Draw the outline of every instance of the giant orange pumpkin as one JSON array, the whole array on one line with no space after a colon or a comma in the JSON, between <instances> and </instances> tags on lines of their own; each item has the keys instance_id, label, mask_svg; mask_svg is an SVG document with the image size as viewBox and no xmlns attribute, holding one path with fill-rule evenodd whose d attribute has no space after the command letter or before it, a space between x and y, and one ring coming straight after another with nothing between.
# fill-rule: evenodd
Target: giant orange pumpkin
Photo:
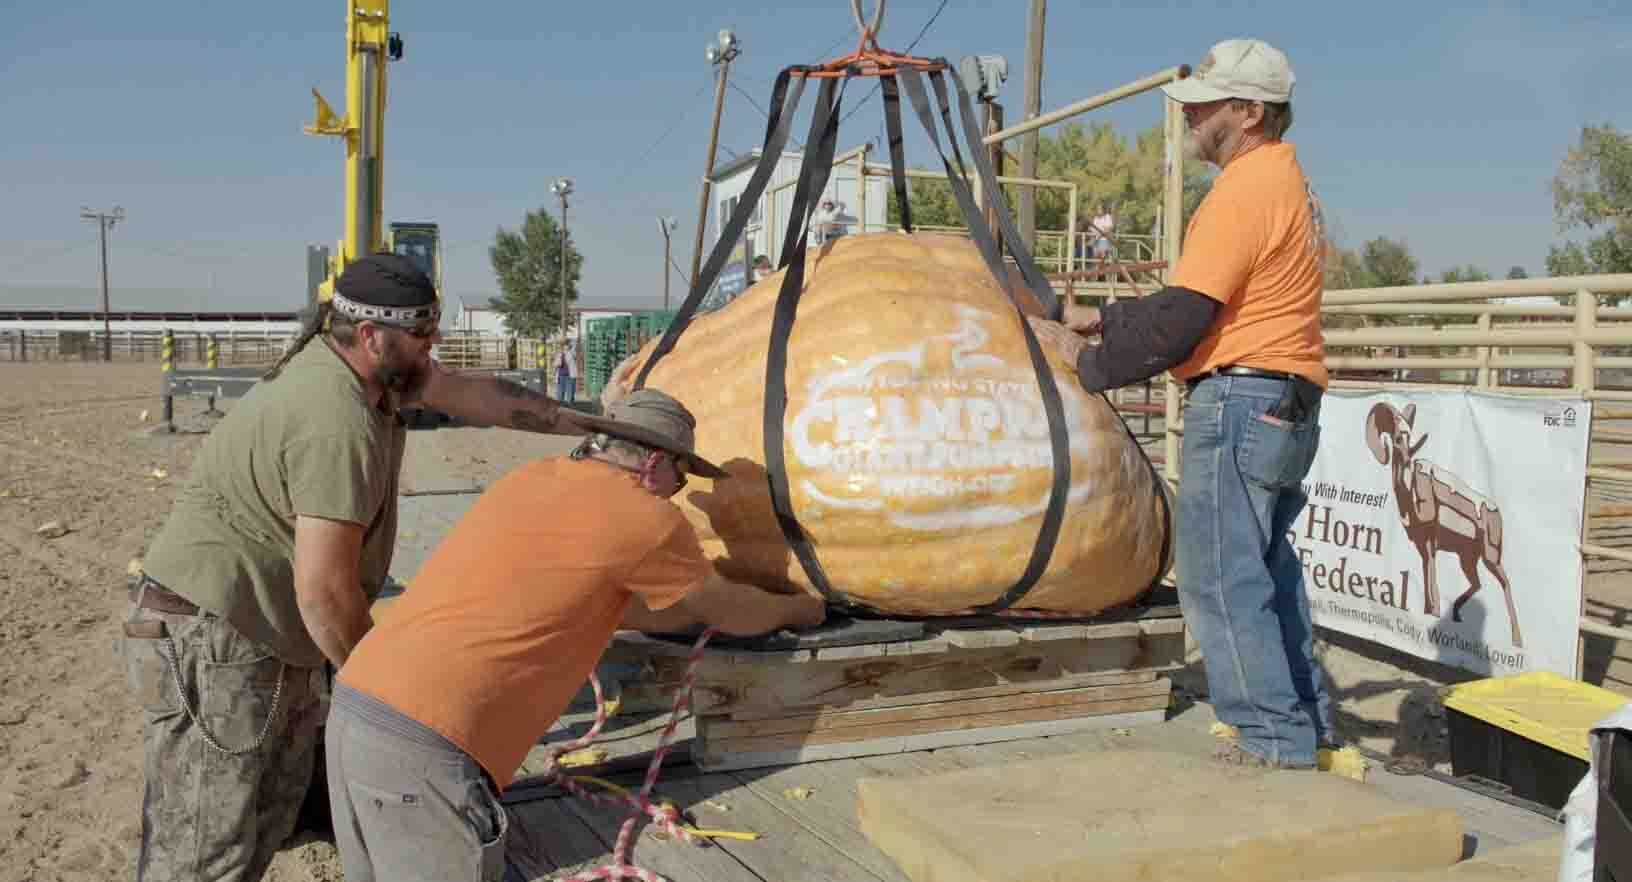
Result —
<instances>
[{"instance_id":1,"label":"giant orange pumpkin","mask_svg":"<svg viewBox=\"0 0 1632 882\"><path fill-rule=\"evenodd\" d=\"M841 238L808 259L805 288L788 346L785 460L793 508L834 588L880 611L906 615L939 615L993 602L1022 575L1032 552L1052 481L1052 455L1042 399L1013 304L968 239L946 235L881 233ZM772 314L782 279L778 271L720 310L698 316L648 375L645 384L680 398L697 416L697 450L733 474L728 480L694 480L675 500L694 524L707 552L725 576L775 590L813 589L775 520L766 478L763 436L765 369ZM1072 473L1068 507L1048 569L1015 608L1091 614L1133 600L1152 584L1160 568L1169 517L1156 477L1104 398L1083 392L1071 367L1049 352L1069 427ZM602 399L607 403L626 393L656 345L655 339L619 366Z\"/></svg>"}]
</instances>

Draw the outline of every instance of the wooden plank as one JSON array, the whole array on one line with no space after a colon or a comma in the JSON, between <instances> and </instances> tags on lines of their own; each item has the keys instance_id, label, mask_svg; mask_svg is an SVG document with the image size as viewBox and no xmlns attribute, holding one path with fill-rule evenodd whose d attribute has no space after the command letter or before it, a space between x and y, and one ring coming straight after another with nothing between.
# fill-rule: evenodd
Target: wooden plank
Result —
<instances>
[{"instance_id":1,"label":"wooden plank","mask_svg":"<svg viewBox=\"0 0 1632 882\"><path fill-rule=\"evenodd\" d=\"M719 681L728 684L749 676L745 671L809 663L860 662L876 658L921 655L1011 647L1022 642L1079 642L1105 639L1146 638L1182 633L1183 620L1173 615L1099 624L1031 625L1021 629L1009 628L952 630L928 639L798 650L755 652L731 649L706 651L697 669L701 682ZM620 632L601 660L602 667L637 669L639 675L622 683L626 711L663 710L672 702L673 690L682 682L689 660L690 646L652 638L633 632ZM704 708L710 697L703 695Z\"/></svg>"},{"instance_id":2,"label":"wooden plank","mask_svg":"<svg viewBox=\"0 0 1632 882\"><path fill-rule=\"evenodd\" d=\"M846 758L897 755L910 758L915 762L928 762L947 753L943 748L1029 739L1033 742L1097 729L1148 726L1162 723L1167 713L1165 709L1107 714L992 727L963 729L857 741L720 754L696 753L696 761L700 767L712 772L809 763Z\"/></svg>"},{"instance_id":3,"label":"wooden plank","mask_svg":"<svg viewBox=\"0 0 1632 882\"><path fill-rule=\"evenodd\" d=\"M1562 825L1544 816L1426 776L1393 774L1373 763L1366 782L1389 796L1415 805L1454 809L1464 818L1470 835L1474 836L1481 851L1504 845L1516 845L1558 834Z\"/></svg>"},{"instance_id":4,"label":"wooden plank","mask_svg":"<svg viewBox=\"0 0 1632 882\"><path fill-rule=\"evenodd\" d=\"M951 645L964 649L988 649L1014 646L1020 642L1020 635L1018 631L1010 629L982 629L978 630L947 630L943 635Z\"/></svg>"},{"instance_id":5,"label":"wooden plank","mask_svg":"<svg viewBox=\"0 0 1632 882\"><path fill-rule=\"evenodd\" d=\"M1144 633L1140 622L1122 622L1097 625L1046 625L1026 627L1020 630L1020 637L1024 640L1034 642L1068 639L1079 640L1137 637Z\"/></svg>"},{"instance_id":6,"label":"wooden plank","mask_svg":"<svg viewBox=\"0 0 1632 882\"><path fill-rule=\"evenodd\" d=\"M1174 670L1184 663L1184 639L1180 633L1085 641L1020 642L1016 633L1014 645L982 650L956 649L928 655L886 655L879 658L772 666L714 666L699 674L693 705L700 715L846 706L859 701L873 701L911 695L1024 684L1044 686L1049 682L1073 676Z\"/></svg>"},{"instance_id":7,"label":"wooden plank","mask_svg":"<svg viewBox=\"0 0 1632 882\"><path fill-rule=\"evenodd\" d=\"M631 863L674 880L705 879L715 882L765 882L722 848L654 838L650 834L654 828L643 820L638 822L629 858ZM575 798L565 801L566 808L593 830L609 856L628 811L623 807L604 807ZM668 796L683 810L700 800L710 798L735 786L734 780L724 776L702 776L694 779L674 779L660 782L658 796ZM753 818L739 817L733 823L739 829L753 829ZM638 788L640 784L619 779L619 783Z\"/></svg>"},{"instance_id":8,"label":"wooden plank","mask_svg":"<svg viewBox=\"0 0 1632 882\"><path fill-rule=\"evenodd\" d=\"M931 639L899 642L885 645L885 656L904 656L947 653L952 649L951 644L941 636Z\"/></svg>"},{"instance_id":9,"label":"wooden plank","mask_svg":"<svg viewBox=\"0 0 1632 882\"><path fill-rule=\"evenodd\" d=\"M1144 634L1151 636L1161 635L1184 634L1185 624L1182 617L1168 617L1170 618L1144 619L1138 622Z\"/></svg>"},{"instance_id":10,"label":"wooden plank","mask_svg":"<svg viewBox=\"0 0 1632 882\"><path fill-rule=\"evenodd\" d=\"M1133 731L1134 727L1126 725L1115 726L1100 725L1088 728L1079 728L1051 736L999 741L985 741L975 744L951 746L933 752L943 769L966 768L1004 764L1065 754L1082 752L1081 744L1089 740L1097 744L1126 743L1126 735L1117 734ZM1154 725L1163 725L1158 719Z\"/></svg>"},{"instance_id":11,"label":"wooden plank","mask_svg":"<svg viewBox=\"0 0 1632 882\"><path fill-rule=\"evenodd\" d=\"M558 867L549 857L547 843L544 834L549 825L545 823L534 824L526 821L517 810L522 807L505 808L509 818L510 829L506 839L505 860L510 872L506 875L518 877L525 882L548 878Z\"/></svg>"},{"instance_id":12,"label":"wooden plank","mask_svg":"<svg viewBox=\"0 0 1632 882\"><path fill-rule=\"evenodd\" d=\"M866 727L828 729L749 737L714 738L704 724L698 738L701 750L711 756L741 751L797 748L809 745L865 740L924 733L929 723L909 720ZM944 718L935 721L936 731L951 731L1138 711L1165 709L1169 701L1167 694L1103 701L1090 701ZM700 748L694 747L694 759Z\"/></svg>"},{"instance_id":13,"label":"wooden plank","mask_svg":"<svg viewBox=\"0 0 1632 882\"><path fill-rule=\"evenodd\" d=\"M1179 711L1169 713L1162 725L1131 727L1126 734L1113 739L1107 738L1105 732L1085 731L1064 735L1054 740L1074 751L1145 749L1208 754L1219 744L1219 740L1209 733L1209 726L1216 720L1209 706L1198 703Z\"/></svg>"},{"instance_id":14,"label":"wooden plank","mask_svg":"<svg viewBox=\"0 0 1632 882\"><path fill-rule=\"evenodd\" d=\"M1165 679L1139 683L1032 692L982 698L962 698L903 707L857 710L847 709L826 709L813 713L742 721L705 716L700 722L710 738L733 738L875 726L904 722L934 723L945 718L995 714L1007 711L1154 696L1167 697L1172 685Z\"/></svg>"},{"instance_id":15,"label":"wooden plank","mask_svg":"<svg viewBox=\"0 0 1632 882\"><path fill-rule=\"evenodd\" d=\"M560 868L574 867L602 860L610 853L599 837L565 806L565 799L542 799L505 807L511 821L506 848L506 860L529 882L549 876Z\"/></svg>"},{"instance_id":16,"label":"wooden plank","mask_svg":"<svg viewBox=\"0 0 1632 882\"><path fill-rule=\"evenodd\" d=\"M885 643L845 646L815 649L813 661L837 661L866 658L876 658L886 655L889 644Z\"/></svg>"},{"instance_id":17,"label":"wooden plank","mask_svg":"<svg viewBox=\"0 0 1632 882\"><path fill-rule=\"evenodd\" d=\"M827 849L846 855L884 882L909 882L893 862L874 847L861 832L855 815L856 779L883 775L888 767L861 759L848 759L731 773L742 789L751 792L795 820L807 835L823 843ZM802 788L802 799L790 798L788 791ZM739 792L731 800L737 802L747 797ZM807 875L790 878L815 878ZM754 867L764 876L764 869ZM730 812L719 817L730 818Z\"/></svg>"},{"instance_id":18,"label":"wooden plank","mask_svg":"<svg viewBox=\"0 0 1632 882\"><path fill-rule=\"evenodd\" d=\"M1042 642L1053 640L1073 639L1074 640L1087 639L1089 634L1088 627L1084 625L1055 625L1023 628L1020 633L1023 640L1031 642ZM1134 633L1137 633L1137 625L1134 625Z\"/></svg>"},{"instance_id":19,"label":"wooden plank","mask_svg":"<svg viewBox=\"0 0 1632 882\"><path fill-rule=\"evenodd\" d=\"M802 823L799 814L805 803L779 796L771 799L741 787L737 778L721 775L675 780L663 789L682 806L687 806L702 826L759 833L760 839L750 841L719 839L709 851L725 852L756 878L778 882L810 879L831 880L835 882L879 882L880 878L843 851L831 847ZM730 809L722 813L709 804L723 802ZM714 876L694 876L689 878L714 880ZM692 848L688 846L670 844L665 848ZM676 882L688 877L674 876Z\"/></svg>"},{"instance_id":20,"label":"wooden plank","mask_svg":"<svg viewBox=\"0 0 1632 882\"><path fill-rule=\"evenodd\" d=\"M930 692L885 698L851 701L841 706L845 710L859 710L901 707L958 699L969 699L1002 696L1022 693L1094 686L1106 686L1155 682L1159 675L1151 670L1125 673L1073 675L1039 683L1013 683L999 686ZM789 708L755 709L733 711L729 716L733 720L775 719L787 716Z\"/></svg>"}]
</instances>

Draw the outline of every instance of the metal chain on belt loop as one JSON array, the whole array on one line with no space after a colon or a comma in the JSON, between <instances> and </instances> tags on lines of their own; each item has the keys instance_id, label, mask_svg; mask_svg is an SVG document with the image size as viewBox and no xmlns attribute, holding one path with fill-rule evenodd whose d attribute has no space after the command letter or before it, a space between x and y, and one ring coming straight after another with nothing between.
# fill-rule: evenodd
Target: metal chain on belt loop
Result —
<instances>
[{"instance_id":1,"label":"metal chain on belt loop","mask_svg":"<svg viewBox=\"0 0 1632 882\"><path fill-rule=\"evenodd\" d=\"M241 756L250 754L260 749L270 733L278 714L285 678L287 664L280 659L278 679L274 691L270 710L263 728L249 747L241 749L229 749L220 744L191 705L186 694L179 663L179 653L167 628L164 639L170 651L165 657L174 675L177 696L186 714L208 745L220 753L230 756Z\"/></svg>"},{"instance_id":2,"label":"metal chain on belt loop","mask_svg":"<svg viewBox=\"0 0 1632 882\"><path fill-rule=\"evenodd\" d=\"M558 765L561 756L590 746L602 728L609 714L599 680L592 672L590 679L596 698L596 718L590 730L580 738L552 749L546 759L543 774L553 783L558 783L573 794L594 804L610 806L623 805L629 808L608 863L568 878L565 882L590 882L602 879L635 879L641 882L669 882L663 876L628 863L636 820L644 814L664 832L688 844L718 834L689 828L682 823L679 811L671 803L653 803L651 795L678 724L690 704L696 670L708 640L718 632L709 627L699 636L691 651L685 673L677 690L671 715L647 769L643 785L638 794L632 794L614 784L597 778L569 775ZM582 782L589 782L611 791L611 795L590 790Z\"/></svg>"}]
</instances>

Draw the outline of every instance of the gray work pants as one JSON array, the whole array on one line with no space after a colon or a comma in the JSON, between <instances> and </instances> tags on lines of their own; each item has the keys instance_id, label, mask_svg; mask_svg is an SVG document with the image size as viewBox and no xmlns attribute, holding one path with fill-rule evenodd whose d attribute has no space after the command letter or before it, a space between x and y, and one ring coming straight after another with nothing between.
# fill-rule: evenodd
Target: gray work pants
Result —
<instances>
[{"instance_id":1,"label":"gray work pants","mask_svg":"<svg viewBox=\"0 0 1632 882\"><path fill-rule=\"evenodd\" d=\"M507 816L486 774L470 756L435 732L367 695L337 683L334 690L326 735L327 774L335 835L347 882L499 882L503 879Z\"/></svg>"}]
</instances>

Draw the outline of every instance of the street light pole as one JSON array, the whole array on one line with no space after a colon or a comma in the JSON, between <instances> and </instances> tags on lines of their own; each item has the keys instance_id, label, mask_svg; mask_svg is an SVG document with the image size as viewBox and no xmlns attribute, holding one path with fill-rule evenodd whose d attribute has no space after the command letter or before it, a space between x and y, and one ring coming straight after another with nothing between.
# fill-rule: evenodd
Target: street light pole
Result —
<instances>
[{"instance_id":1,"label":"street light pole","mask_svg":"<svg viewBox=\"0 0 1632 882\"><path fill-rule=\"evenodd\" d=\"M101 271L102 314L104 327L103 358L105 362L111 362L111 329L107 245L107 231L125 217L122 207L115 206L112 212L98 212L82 207L81 218L88 221L95 221L99 228Z\"/></svg>"},{"instance_id":2,"label":"street light pole","mask_svg":"<svg viewBox=\"0 0 1632 882\"><path fill-rule=\"evenodd\" d=\"M671 248L671 233L677 226L677 221L674 217L658 218L660 231L664 239L663 288L663 297L664 311L668 310L670 302Z\"/></svg>"},{"instance_id":3,"label":"street light pole","mask_svg":"<svg viewBox=\"0 0 1632 882\"><path fill-rule=\"evenodd\" d=\"M709 62L720 67L709 143L705 157L705 167L698 209L698 220L695 234L690 279L696 280L699 273L714 162L730 64L740 53L740 42L732 30L728 28L719 31L716 42L706 48L705 55Z\"/></svg>"},{"instance_id":4,"label":"street light pole","mask_svg":"<svg viewBox=\"0 0 1632 882\"><path fill-rule=\"evenodd\" d=\"M560 178L552 186L552 190L559 196L561 204L560 263L559 278L562 314L561 319L561 328L563 346L568 336L568 313L569 309L568 296L567 215L569 194L573 193L573 185L569 178Z\"/></svg>"}]
</instances>

